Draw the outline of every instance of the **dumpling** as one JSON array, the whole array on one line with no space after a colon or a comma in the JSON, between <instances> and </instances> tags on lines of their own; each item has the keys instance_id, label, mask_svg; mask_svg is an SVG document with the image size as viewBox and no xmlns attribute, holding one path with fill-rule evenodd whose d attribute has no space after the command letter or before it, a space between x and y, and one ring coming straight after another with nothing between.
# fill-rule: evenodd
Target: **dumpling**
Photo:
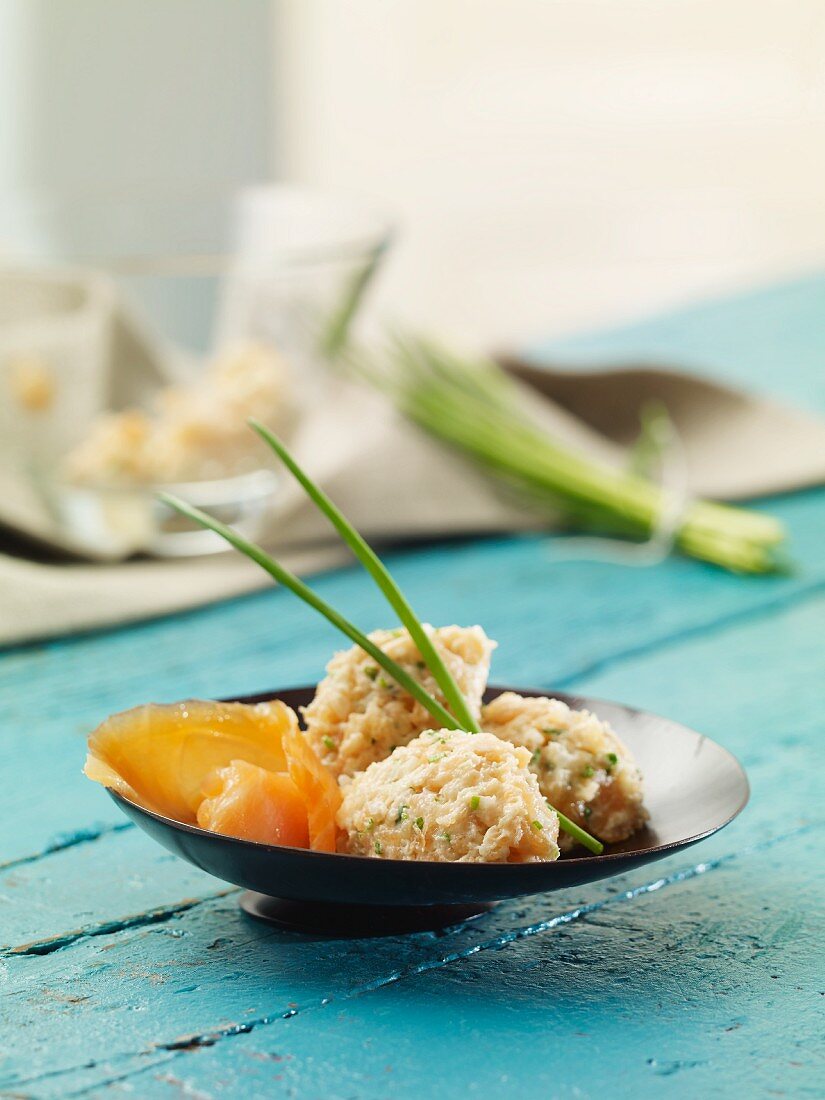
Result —
<instances>
[{"instance_id":1,"label":"dumpling","mask_svg":"<svg viewBox=\"0 0 825 1100\"><path fill-rule=\"evenodd\" d=\"M630 751L608 725L586 710L573 710L561 700L544 697L524 697L508 691L483 708L482 720L485 730L530 752L530 770L536 775L542 793L555 808L607 844L624 840L643 825L647 818L643 805L642 777ZM574 842L564 834L561 847L567 850Z\"/></svg>"},{"instance_id":2,"label":"dumpling","mask_svg":"<svg viewBox=\"0 0 825 1100\"><path fill-rule=\"evenodd\" d=\"M327 675L318 685L314 699L303 711L309 741L324 764L336 775L352 775L385 758L395 749L408 743L433 724L433 716L387 675L364 650L356 646L334 655L327 668ZM480 626L465 627L449 626L436 629L424 626L463 693L472 712L478 717L487 681L492 651L495 646ZM429 693L443 703L443 697L406 629L374 631L369 638L423 685Z\"/></svg>"},{"instance_id":3,"label":"dumpling","mask_svg":"<svg viewBox=\"0 0 825 1100\"><path fill-rule=\"evenodd\" d=\"M461 731L429 730L343 784L343 800L337 820L346 837L343 849L353 854L384 858L426 860L442 862L522 862L557 859L558 816L548 809L535 777L528 769L530 754L486 732L472 734Z\"/></svg>"}]
</instances>

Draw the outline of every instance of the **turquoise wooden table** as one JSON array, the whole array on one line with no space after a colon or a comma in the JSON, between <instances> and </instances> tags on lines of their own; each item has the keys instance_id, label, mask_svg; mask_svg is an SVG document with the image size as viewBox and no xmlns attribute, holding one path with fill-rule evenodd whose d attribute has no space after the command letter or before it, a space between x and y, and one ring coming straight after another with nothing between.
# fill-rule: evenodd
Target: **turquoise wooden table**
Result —
<instances>
[{"instance_id":1,"label":"turquoise wooden table","mask_svg":"<svg viewBox=\"0 0 825 1100\"><path fill-rule=\"evenodd\" d=\"M85 734L106 714L143 701L241 693L315 680L339 639L290 595L274 590L162 621L6 652L0 660L0 997L0 1093L10 1096L359 1097L574 1097L821 1096L823 990L823 758L825 754L825 492L808 492L769 502L792 531L798 573L769 579L738 578L681 558L649 570L563 559L563 540L523 537L457 543L392 554L391 565L422 615L436 622L482 622L501 645L493 669L497 679L611 697L670 715L707 733L741 756L752 780L752 804L732 827L687 853L613 881L505 904L476 922L432 934L366 941L326 941L278 931L241 915L231 889L171 857L126 823L101 790L80 777ZM815 278L555 347L569 357L649 355L712 370L825 411L825 278ZM370 629L387 621L382 603L362 574L350 568L317 578L320 592Z\"/></svg>"}]
</instances>

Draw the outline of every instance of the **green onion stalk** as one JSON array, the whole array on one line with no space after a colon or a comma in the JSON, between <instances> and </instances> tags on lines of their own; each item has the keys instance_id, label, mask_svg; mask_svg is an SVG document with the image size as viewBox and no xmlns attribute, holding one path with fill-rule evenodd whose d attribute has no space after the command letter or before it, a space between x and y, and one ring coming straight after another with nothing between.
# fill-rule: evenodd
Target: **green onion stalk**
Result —
<instances>
[{"instance_id":1,"label":"green onion stalk","mask_svg":"<svg viewBox=\"0 0 825 1100\"><path fill-rule=\"evenodd\" d=\"M786 535L781 524L769 515L707 501L693 500L681 509L671 493L640 474L607 466L555 441L530 415L523 388L496 364L486 360L468 363L430 342L417 338L394 336L381 357L351 347L342 351L339 360L351 374L384 391L408 419L477 463L484 470L543 510L563 511L571 525L634 538L653 538L668 515L675 515L674 543L682 552L736 572L763 573L776 571L784 566L778 550Z\"/></svg>"}]
</instances>

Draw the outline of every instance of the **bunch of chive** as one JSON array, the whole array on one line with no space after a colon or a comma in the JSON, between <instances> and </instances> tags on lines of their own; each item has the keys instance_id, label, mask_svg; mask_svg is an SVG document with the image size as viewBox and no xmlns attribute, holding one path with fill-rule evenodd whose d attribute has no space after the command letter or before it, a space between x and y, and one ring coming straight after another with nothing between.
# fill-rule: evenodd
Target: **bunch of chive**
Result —
<instances>
[{"instance_id":1,"label":"bunch of chive","mask_svg":"<svg viewBox=\"0 0 825 1100\"><path fill-rule=\"evenodd\" d=\"M394 336L380 357L354 348L341 351L341 362L350 372L384 391L406 417L440 440L450 444L538 508L558 514L560 510L572 527L641 539L655 536L664 516L672 515L674 502L668 492L636 471L615 469L592 460L553 439L532 417L522 388L495 363L485 360L467 362L424 339ZM767 573L784 567L778 550L786 535L781 524L769 515L695 499L677 517L674 543L684 553L739 573Z\"/></svg>"},{"instance_id":2,"label":"bunch of chive","mask_svg":"<svg viewBox=\"0 0 825 1100\"><path fill-rule=\"evenodd\" d=\"M449 706L448 710L360 630L269 554L231 528L184 501L167 493L159 494L160 499L178 512L217 534L261 567L276 580L316 610L369 655L405 690L424 706L442 728L459 729L472 733L478 732L479 728L462 693L423 626L389 572L372 549L333 503L302 469L282 442L269 430L255 421L249 423L293 474L315 504L327 517L373 578L415 643ZM562 829L591 852L600 855L604 848L601 843L562 814L556 811Z\"/></svg>"}]
</instances>

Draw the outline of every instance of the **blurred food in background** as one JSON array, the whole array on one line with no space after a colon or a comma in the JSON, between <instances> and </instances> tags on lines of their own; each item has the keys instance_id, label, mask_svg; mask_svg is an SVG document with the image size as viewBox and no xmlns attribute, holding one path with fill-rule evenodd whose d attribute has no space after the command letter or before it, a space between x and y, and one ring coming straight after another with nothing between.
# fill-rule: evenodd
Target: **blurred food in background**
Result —
<instances>
[{"instance_id":1,"label":"blurred food in background","mask_svg":"<svg viewBox=\"0 0 825 1100\"><path fill-rule=\"evenodd\" d=\"M54 538L60 534L94 555L121 556L143 551L162 556L222 551L220 540L187 526L154 499L155 490L173 486L189 500L257 535L277 492L277 479L261 465L263 455L245 421L253 415L291 437L323 391L324 354L344 340L392 234L386 217L351 197L286 186L242 188L223 208L225 255L166 254L107 257L91 267L15 263L0 272L0 446L6 470L29 485L29 513L41 502L36 534ZM176 291L205 279L210 285L211 307L202 318L210 355L175 339L129 284L135 274Z\"/></svg>"},{"instance_id":2,"label":"blurred food in background","mask_svg":"<svg viewBox=\"0 0 825 1100\"><path fill-rule=\"evenodd\" d=\"M151 409L130 408L119 412L105 412L90 424L87 436L63 458L62 469L67 480L80 485L102 487L137 485L147 486L215 479L246 472L259 466L259 456L246 422L253 414L288 435L293 408L286 363L272 348L251 344L233 351L227 351L212 361L197 379L187 384L160 388L153 396ZM34 400L41 394L36 373L28 383Z\"/></svg>"}]
</instances>

